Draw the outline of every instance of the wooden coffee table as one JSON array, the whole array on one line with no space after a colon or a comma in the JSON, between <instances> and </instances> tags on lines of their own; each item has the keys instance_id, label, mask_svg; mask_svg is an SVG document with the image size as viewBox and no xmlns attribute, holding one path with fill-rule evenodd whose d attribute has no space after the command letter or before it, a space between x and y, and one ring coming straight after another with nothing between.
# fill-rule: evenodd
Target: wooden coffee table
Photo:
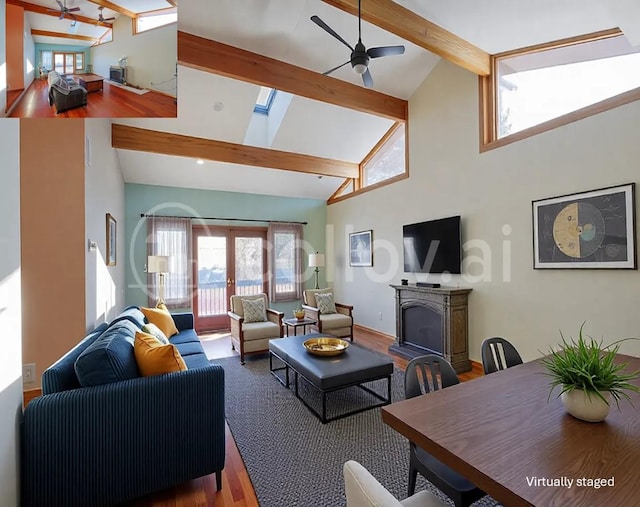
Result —
<instances>
[{"instance_id":1,"label":"wooden coffee table","mask_svg":"<svg viewBox=\"0 0 640 507\"><path fill-rule=\"evenodd\" d=\"M95 74L77 75L78 84L87 90L87 92L102 91L103 89L103 77Z\"/></svg>"}]
</instances>

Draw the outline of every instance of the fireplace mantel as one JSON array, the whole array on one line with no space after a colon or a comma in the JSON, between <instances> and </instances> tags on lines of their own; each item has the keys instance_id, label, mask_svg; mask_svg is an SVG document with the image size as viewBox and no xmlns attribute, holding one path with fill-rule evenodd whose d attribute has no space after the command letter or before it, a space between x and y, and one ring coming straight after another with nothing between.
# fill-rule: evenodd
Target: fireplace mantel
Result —
<instances>
[{"instance_id":1,"label":"fireplace mantel","mask_svg":"<svg viewBox=\"0 0 640 507\"><path fill-rule=\"evenodd\" d=\"M434 353L444 357L458 373L468 371L472 368L468 356L468 295L472 290L467 288L445 287L434 288L411 285L391 285L396 294L396 341L388 350L409 359L422 355Z\"/></svg>"}]
</instances>

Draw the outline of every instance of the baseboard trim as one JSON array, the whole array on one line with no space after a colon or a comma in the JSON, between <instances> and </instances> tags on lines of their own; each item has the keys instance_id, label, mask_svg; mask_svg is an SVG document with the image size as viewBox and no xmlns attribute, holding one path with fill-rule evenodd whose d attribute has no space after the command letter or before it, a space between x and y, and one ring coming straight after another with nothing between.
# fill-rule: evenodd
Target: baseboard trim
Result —
<instances>
[{"instance_id":1,"label":"baseboard trim","mask_svg":"<svg viewBox=\"0 0 640 507\"><path fill-rule=\"evenodd\" d=\"M24 407L26 407L30 401L42 395L42 389L40 388L34 388L36 389L31 389L23 391L23 399Z\"/></svg>"},{"instance_id":2,"label":"baseboard trim","mask_svg":"<svg viewBox=\"0 0 640 507\"><path fill-rule=\"evenodd\" d=\"M395 341L395 337L382 332L378 330L361 325L357 324L354 324L354 329L359 329L366 332L385 338L391 341L391 342ZM481 363L470 359L472 369L471 371L475 374L482 376L484 375L483 367Z\"/></svg>"}]
</instances>

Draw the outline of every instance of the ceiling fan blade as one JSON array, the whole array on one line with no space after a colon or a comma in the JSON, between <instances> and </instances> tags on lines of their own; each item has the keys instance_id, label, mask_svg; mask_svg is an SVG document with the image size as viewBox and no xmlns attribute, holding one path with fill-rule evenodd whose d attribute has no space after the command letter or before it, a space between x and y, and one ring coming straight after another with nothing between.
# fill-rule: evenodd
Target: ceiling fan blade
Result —
<instances>
[{"instance_id":1,"label":"ceiling fan blade","mask_svg":"<svg viewBox=\"0 0 640 507\"><path fill-rule=\"evenodd\" d=\"M117 19L114 17L109 17L111 18L107 18L103 21L111 21Z\"/></svg>"},{"instance_id":2,"label":"ceiling fan blade","mask_svg":"<svg viewBox=\"0 0 640 507\"><path fill-rule=\"evenodd\" d=\"M328 75L337 70L350 63L350 61L348 61L336 67L335 67L332 69L323 73L323 75Z\"/></svg>"},{"instance_id":3,"label":"ceiling fan blade","mask_svg":"<svg viewBox=\"0 0 640 507\"><path fill-rule=\"evenodd\" d=\"M368 68L367 69L362 75L364 85L368 88L372 88L373 86L373 81L372 77Z\"/></svg>"},{"instance_id":4,"label":"ceiling fan blade","mask_svg":"<svg viewBox=\"0 0 640 507\"><path fill-rule=\"evenodd\" d=\"M56 0L56 3L59 5L60 9L60 10L64 10L64 5L59 1L61 0Z\"/></svg>"},{"instance_id":5,"label":"ceiling fan blade","mask_svg":"<svg viewBox=\"0 0 640 507\"><path fill-rule=\"evenodd\" d=\"M310 19L316 24L328 33L341 42L346 46L353 52L354 48L352 47L340 36L324 22L318 16L314 15Z\"/></svg>"},{"instance_id":6,"label":"ceiling fan blade","mask_svg":"<svg viewBox=\"0 0 640 507\"><path fill-rule=\"evenodd\" d=\"M65 15L65 12L64 11L60 13L60 15L59 20L60 20L64 19Z\"/></svg>"},{"instance_id":7,"label":"ceiling fan blade","mask_svg":"<svg viewBox=\"0 0 640 507\"><path fill-rule=\"evenodd\" d=\"M67 9L67 12L74 12L79 11L82 9L79 7L73 7L75 8Z\"/></svg>"},{"instance_id":8,"label":"ceiling fan blade","mask_svg":"<svg viewBox=\"0 0 640 507\"><path fill-rule=\"evenodd\" d=\"M377 47L368 49L367 52L370 58L377 58L386 56L399 55L404 54L405 50L405 46L385 46L383 47Z\"/></svg>"}]
</instances>

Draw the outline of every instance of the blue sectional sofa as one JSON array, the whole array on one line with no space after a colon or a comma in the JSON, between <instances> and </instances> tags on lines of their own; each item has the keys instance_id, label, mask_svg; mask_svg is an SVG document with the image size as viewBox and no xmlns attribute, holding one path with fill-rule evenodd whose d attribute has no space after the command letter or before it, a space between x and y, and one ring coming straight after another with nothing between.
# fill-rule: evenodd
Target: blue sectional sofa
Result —
<instances>
[{"instance_id":1,"label":"blue sectional sofa","mask_svg":"<svg viewBox=\"0 0 640 507\"><path fill-rule=\"evenodd\" d=\"M225 457L224 370L208 361L193 327L193 314L173 314L179 334L170 338L183 357L189 370L149 377L139 377L133 349L135 333L146 321L138 307L128 307L109 324L102 324L42 374L43 395L33 400L25 409L22 427L22 504L27 507L35 506L94 507L115 505L211 473L216 473L217 488L221 489L221 475Z\"/></svg>"}]
</instances>

